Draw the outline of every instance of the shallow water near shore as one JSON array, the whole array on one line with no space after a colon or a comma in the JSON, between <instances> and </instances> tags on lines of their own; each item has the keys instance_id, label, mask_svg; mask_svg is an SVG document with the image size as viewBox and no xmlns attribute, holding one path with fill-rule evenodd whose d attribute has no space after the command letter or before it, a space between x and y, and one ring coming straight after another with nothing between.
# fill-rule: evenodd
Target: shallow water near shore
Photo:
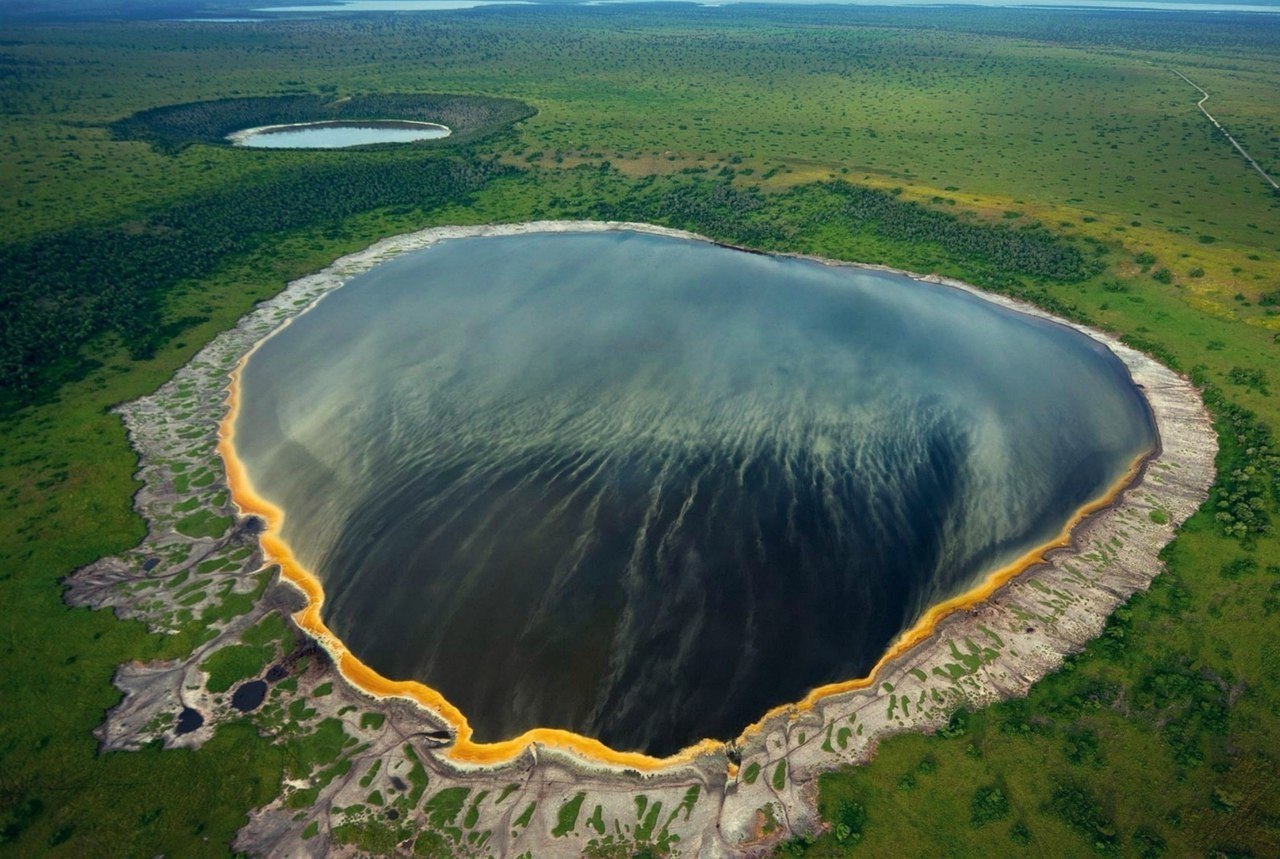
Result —
<instances>
[{"instance_id":1,"label":"shallow water near shore","mask_svg":"<svg viewBox=\"0 0 1280 859\"><path fill-rule=\"evenodd\" d=\"M861 676L921 611L1050 538L1085 503L1105 493L1155 440L1148 413L1118 359L1083 335L1003 309L960 291L881 273L743 253L703 243L627 232L458 239L401 257L355 278L263 345L243 369L235 447L258 492L285 510L284 538L325 586L324 619L359 658L389 678L415 678L440 691L467 715L480 741L506 738L534 726L568 728L622 748L664 755L704 737L730 738L769 709L824 683Z\"/></svg>"}]
</instances>

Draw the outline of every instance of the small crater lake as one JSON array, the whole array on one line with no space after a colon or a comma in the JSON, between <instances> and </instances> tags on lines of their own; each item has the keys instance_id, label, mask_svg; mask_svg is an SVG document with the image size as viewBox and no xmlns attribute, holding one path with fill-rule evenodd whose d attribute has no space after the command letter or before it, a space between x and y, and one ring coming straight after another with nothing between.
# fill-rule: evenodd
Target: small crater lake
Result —
<instances>
[{"instance_id":1,"label":"small crater lake","mask_svg":"<svg viewBox=\"0 0 1280 859\"><path fill-rule=\"evenodd\" d=\"M620 749L666 755L702 738L730 739L774 706L797 700L818 685L862 676L922 613L1053 538L1081 507L1106 495L1158 441L1146 405L1121 362L1102 345L1072 329L1006 309L963 291L892 274L737 251L703 242L622 231L453 239L396 258L352 279L263 343L243 367L234 447L258 493L285 511L282 537L325 587L324 620L356 656L389 679L416 679L439 691L468 717L478 742L506 739L534 727L569 728Z\"/></svg>"},{"instance_id":2,"label":"small crater lake","mask_svg":"<svg viewBox=\"0 0 1280 859\"><path fill-rule=\"evenodd\" d=\"M227 136L234 145L253 148L292 149L331 149L373 144L403 143L447 137L452 132L447 127L434 123L399 120L343 120L268 126L243 130Z\"/></svg>"}]
</instances>

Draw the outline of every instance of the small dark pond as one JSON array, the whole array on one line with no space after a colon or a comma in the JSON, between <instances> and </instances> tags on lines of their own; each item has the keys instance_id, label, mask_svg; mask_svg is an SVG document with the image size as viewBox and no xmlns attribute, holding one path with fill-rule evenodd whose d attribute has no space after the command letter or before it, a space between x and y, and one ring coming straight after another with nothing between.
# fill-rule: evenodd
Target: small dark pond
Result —
<instances>
[{"instance_id":1,"label":"small dark pond","mask_svg":"<svg viewBox=\"0 0 1280 859\"><path fill-rule=\"evenodd\" d=\"M189 707L184 707L179 714L175 730L175 734L182 735L190 733L201 727L205 721L203 715L198 711Z\"/></svg>"},{"instance_id":2,"label":"small dark pond","mask_svg":"<svg viewBox=\"0 0 1280 859\"><path fill-rule=\"evenodd\" d=\"M260 679L243 683L234 691L231 702L233 707L242 712L251 712L261 705L265 697L268 687L266 681Z\"/></svg>"}]
</instances>

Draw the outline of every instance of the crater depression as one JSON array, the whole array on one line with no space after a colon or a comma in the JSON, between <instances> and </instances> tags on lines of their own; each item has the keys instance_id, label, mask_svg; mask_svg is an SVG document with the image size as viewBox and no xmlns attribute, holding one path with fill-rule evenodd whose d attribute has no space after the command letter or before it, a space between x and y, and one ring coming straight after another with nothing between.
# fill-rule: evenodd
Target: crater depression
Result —
<instances>
[{"instance_id":1,"label":"crater depression","mask_svg":"<svg viewBox=\"0 0 1280 859\"><path fill-rule=\"evenodd\" d=\"M324 586L324 621L357 657L387 678L420 680L462 710L480 742L507 739L535 726L571 729L619 749L666 755L706 737L730 739L772 707L799 699L815 686L862 676L921 613L1055 537L1082 506L1108 495L1157 440L1145 404L1119 361L1104 347L1074 331L1001 308L963 291L867 270L752 254L698 242L628 231L454 239L399 257L351 280L261 344L242 369L233 447L257 493L285 511L281 536Z\"/></svg>"}]
</instances>

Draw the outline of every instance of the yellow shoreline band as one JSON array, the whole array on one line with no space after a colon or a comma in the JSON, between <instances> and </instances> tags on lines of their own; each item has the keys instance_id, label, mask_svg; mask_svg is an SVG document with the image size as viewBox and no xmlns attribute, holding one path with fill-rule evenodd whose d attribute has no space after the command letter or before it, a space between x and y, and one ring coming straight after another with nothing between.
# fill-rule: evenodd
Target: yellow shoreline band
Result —
<instances>
[{"instance_id":1,"label":"yellow shoreline band","mask_svg":"<svg viewBox=\"0 0 1280 859\"><path fill-rule=\"evenodd\" d=\"M230 375L226 414L219 427L218 451L224 462L232 499L241 513L262 517L268 525L259 538L265 557L280 566L282 578L298 588L306 597L307 605L292 616L297 624L330 653L341 675L358 689L376 698L405 697L432 711L455 731L455 742L444 750L448 759L459 764L499 764L513 761L535 743L573 752L589 762L649 772L664 770L725 749L726 743L706 738L669 757L659 758L637 752L618 752L596 739L562 729L535 728L511 739L484 744L472 740L473 731L463 713L439 692L415 680L390 680L358 659L326 625L320 616L325 595L320 581L301 564L281 536L285 511L258 494L234 448L234 427L240 411L242 370L266 337L239 361ZM865 677L816 687L800 701L775 707L741 732L740 738L755 734L770 718L790 712L796 714L812 709L823 698L871 686L882 667L932 635L943 617L986 600L1001 586L1042 560L1049 551L1070 546L1073 530L1088 517L1110 506L1136 479L1148 457L1159 449L1138 456L1120 481L1098 499L1080 508L1054 539L1030 551L1012 563L993 571L971 590L929 608L911 628L903 632Z\"/></svg>"}]
</instances>

